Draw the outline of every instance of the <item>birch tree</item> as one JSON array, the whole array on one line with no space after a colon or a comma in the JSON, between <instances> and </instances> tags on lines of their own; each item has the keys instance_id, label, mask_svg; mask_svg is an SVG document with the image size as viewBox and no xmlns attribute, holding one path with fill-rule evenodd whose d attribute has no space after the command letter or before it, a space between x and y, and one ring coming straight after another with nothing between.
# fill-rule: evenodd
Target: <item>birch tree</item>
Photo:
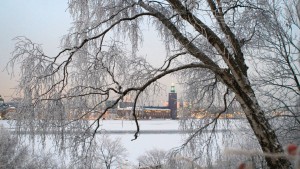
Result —
<instances>
[{"instance_id":1,"label":"birch tree","mask_svg":"<svg viewBox=\"0 0 300 169\"><path fill-rule=\"evenodd\" d=\"M268 3L268 13L265 18L260 21L260 31L258 34L258 43L253 47L257 50L248 54L254 57L256 62L255 73L253 82L257 92L262 99L260 99L264 109L269 112L280 112L275 115L268 114L277 127L279 132L283 132L279 135L284 136L283 140L288 143L291 142L299 142L299 135L300 119L298 107L300 95L300 81L299 58L300 50L299 45L300 39L299 35L300 31L299 9L300 5L300 1L272 1ZM282 120L281 124L277 122ZM287 138L288 136L292 138Z\"/></svg>"},{"instance_id":2,"label":"birch tree","mask_svg":"<svg viewBox=\"0 0 300 169\"><path fill-rule=\"evenodd\" d=\"M261 106L251 79L251 71L253 67L249 62L252 58L249 53L257 45L258 35L261 30L258 24L270 11L267 1L256 0L252 1L202 0L169 0L163 1L129 0L94 1L80 0L69 0L69 10L74 20L74 24L69 33L62 39L62 50L55 56L49 56L43 52L41 46L23 37L18 38L11 62L12 66L19 61L21 65L21 77L19 87L24 97L22 116L18 122L27 125L22 130L36 131L40 125L45 131L58 127L57 137L64 143L66 139L70 139L69 143L76 147L81 142L86 143L85 139L92 139L100 126L100 119L106 112L126 96L130 96L134 100L133 113L137 129L135 136L137 138L139 131L139 127L135 110L141 100L141 96L159 88L157 80L167 75L182 71L189 72L188 80L200 82L192 88L210 92L207 93L222 95L223 106L227 107L234 99L238 102L263 152L268 153L280 153L284 150L266 116L266 112ZM159 66L151 65L138 51L143 43L143 31L147 26L153 29L165 44L167 56L160 56L165 62ZM284 158L278 158L264 157L270 169L289 168L290 162ZM97 118L92 124L80 119L99 107L103 107ZM101 106L108 100L114 100L113 104L108 107ZM76 134L67 137L63 135L69 130ZM201 88L205 82L212 88ZM52 110L56 114L49 114ZM28 118L35 119L41 120L28 120ZM78 137L79 131L82 137ZM279 8L278 4L273 4Z\"/></svg>"}]
</instances>

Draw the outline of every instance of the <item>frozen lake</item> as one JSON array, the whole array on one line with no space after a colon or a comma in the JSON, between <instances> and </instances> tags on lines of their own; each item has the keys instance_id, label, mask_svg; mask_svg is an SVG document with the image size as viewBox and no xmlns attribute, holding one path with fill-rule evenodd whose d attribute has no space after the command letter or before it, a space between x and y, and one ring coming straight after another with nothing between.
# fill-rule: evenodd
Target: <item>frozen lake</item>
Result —
<instances>
[{"instance_id":1,"label":"frozen lake","mask_svg":"<svg viewBox=\"0 0 300 169\"><path fill-rule=\"evenodd\" d=\"M182 138L182 134L178 132L173 132L178 131L179 125L178 121L170 120L149 120L139 121L140 131L166 131L159 134L154 134L144 133L140 134L138 138L132 141L134 137L134 133L136 130L136 125L134 121L130 120L103 120L99 129L102 132L106 132L112 139L116 138L120 138L122 145L126 148L128 152L127 159L130 163L136 163L138 157L146 152L146 151L154 149L154 148L168 151L173 148L180 146L183 142ZM6 128L13 130L13 126L9 125L9 122L4 120L0 120L0 124ZM54 147L50 145L45 145L49 151L55 151ZM169 131L173 131L172 134L164 133ZM36 143L39 144L40 140L36 139ZM41 146L35 145L34 147L37 148ZM51 143L50 140L45 143Z\"/></svg>"},{"instance_id":2,"label":"frozen lake","mask_svg":"<svg viewBox=\"0 0 300 169\"><path fill-rule=\"evenodd\" d=\"M175 131L179 131L179 122L176 120L143 120L139 121L139 124L141 132L140 136L135 140L131 141L134 137L134 133L136 130L136 125L134 121L130 120L103 120L101 124L101 130L108 131L109 136L112 138L120 138L123 145L128 151L128 161L132 163L136 163L138 157L142 155L147 151L151 150L155 148L167 151L171 149L179 146L183 143L183 139L182 135L178 132L174 132ZM149 131L160 131L163 133L157 134L153 134ZM114 132L116 131L122 131L125 133ZM173 132L169 133L165 133L169 131L173 131Z\"/></svg>"},{"instance_id":3,"label":"frozen lake","mask_svg":"<svg viewBox=\"0 0 300 169\"><path fill-rule=\"evenodd\" d=\"M136 130L136 125L134 121L130 120L103 120L99 129L101 132L106 131L110 138L120 138L122 145L126 148L128 152L127 157L128 162L132 164L137 164L137 158L142 155L147 151L151 150L155 148L167 151L180 146L184 143L186 135L180 132L179 128L180 120L143 120L139 121L141 133L137 139L132 141L134 137L134 133ZM222 134L225 131L217 127L218 142L224 142ZM14 129L7 122L2 120L0 123L7 128ZM56 150L53 145L47 145L47 149L50 151L55 152ZM236 125L239 120L233 123L229 123L226 125L232 125L230 129L236 129ZM34 145L35 149L36 148L41 146ZM40 143L37 139L35 144ZM47 143L51 143L51 140L48 140Z\"/></svg>"}]
</instances>

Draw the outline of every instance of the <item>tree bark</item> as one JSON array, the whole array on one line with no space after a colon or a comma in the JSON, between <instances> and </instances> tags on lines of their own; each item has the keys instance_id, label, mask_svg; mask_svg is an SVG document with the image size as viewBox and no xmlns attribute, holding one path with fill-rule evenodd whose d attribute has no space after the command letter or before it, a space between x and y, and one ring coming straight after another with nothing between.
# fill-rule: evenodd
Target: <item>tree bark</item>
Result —
<instances>
[{"instance_id":1,"label":"tree bark","mask_svg":"<svg viewBox=\"0 0 300 169\"><path fill-rule=\"evenodd\" d=\"M140 5L145 9L152 13L156 17L170 30L174 37L189 53L197 58L204 63L211 66L211 70L216 74L219 80L223 82L226 86L234 92L237 98L256 137L264 153L282 153L283 149L265 115L258 103L255 95L248 78L247 73L247 68L241 48L238 41L228 27L222 23L221 28L222 26L225 32L232 40L233 38L232 47L238 52L234 54L231 54L220 38L206 25L203 23L183 6L179 0L168 0L181 17L191 24L198 32L205 36L210 44L215 47L227 65L229 69L222 69L190 41L180 33L180 32L169 19L153 8L145 4L140 1ZM277 158L264 157L269 167L273 169L283 169L290 168L291 164L287 158Z\"/></svg>"},{"instance_id":2,"label":"tree bark","mask_svg":"<svg viewBox=\"0 0 300 169\"><path fill-rule=\"evenodd\" d=\"M261 108L257 102L253 91L248 91L248 94L246 93L242 90L237 90L237 91L236 95L237 99L241 105L248 121L259 143L263 152L268 153L274 154L277 153L283 153L283 149L277 138L277 137L274 131L268 121L264 113L265 112L261 110ZM291 167L291 164L288 159L284 158L277 158L265 157L265 159L269 167L269 168L276 169L286 169Z\"/></svg>"}]
</instances>

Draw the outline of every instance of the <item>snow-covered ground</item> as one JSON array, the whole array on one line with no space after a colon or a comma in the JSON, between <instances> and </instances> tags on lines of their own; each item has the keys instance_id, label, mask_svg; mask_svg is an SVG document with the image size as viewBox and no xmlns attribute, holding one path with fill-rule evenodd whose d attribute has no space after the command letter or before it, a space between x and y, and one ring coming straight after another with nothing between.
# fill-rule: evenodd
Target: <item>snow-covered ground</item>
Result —
<instances>
[{"instance_id":1,"label":"snow-covered ground","mask_svg":"<svg viewBox=\"0 0 300 169\"><path fill-rule=\"evenodd\" d=\"M132 141L134 137L133 132L125 132L128 131L136 131L136 125L134 121L130 120L104 120L99 124L101 125L100 130L111 131L124 131L124 133L120 133L108 132L109 138L120 138L123 145L128 151L127 159L129 163L133 164L137 164L137 158L142 155L147 151L155 148L167 151L180 146L184 143L185 139L184 138L184 134L177 132L172 132L172 134L164 132L157 134L142 133L142 131L178 131L180 121L176 120L140 120L139 123L141 133L137 139ZM14 128L9 125L7 121L1 120L0 125L1 125L7 128ZM218 142L223 142L222 130L218 135ZM236 128L236 124L242 124L238 121L234 121L234 123L227 124L232 126L232 128ZM48 145L47 146L48 151L56 151L55 147ZM46 142L51 144L52 140L47 140ZM34 145L35 149L42 146ZM37 139L35 144L40 142ZM222 120L220 123L224 123Z\"/></svg>"},{"instance_id":2,"label":"snow-covered ground","mask_svg":"<svg viewBox=\"0 0 300 169\"><path fill-rule=\"evenodd\" d=\"M140 128L140 130L178 130L179 126L179 124L177 120L140 120L138 121ZM105 130L118 130L131 131L136 130L136 126L135 121L131 120L102 120L101 123L101 128Z\"/></svg>"}]
</instances>

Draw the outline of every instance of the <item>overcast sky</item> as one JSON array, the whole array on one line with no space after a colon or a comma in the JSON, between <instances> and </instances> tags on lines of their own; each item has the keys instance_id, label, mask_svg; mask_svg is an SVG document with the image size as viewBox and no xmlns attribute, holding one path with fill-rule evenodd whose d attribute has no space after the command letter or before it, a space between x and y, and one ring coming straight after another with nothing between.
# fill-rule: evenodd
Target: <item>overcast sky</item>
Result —
<instances>
[{"instance_id":1,"label":"overcast sky","mask_svg":"<svg viewBox=\"0 0 300 169\"><path fill-rule=\"evenodd\" d=\"M14 48L14 43L13 39L18 36L25 36L32 40L32 41L43 45L43 49L46 54L52 56L58 53L59 49L59 43L62 36L66 34L71 26L72 20L68 11L68 7L67 0L8 0L6 1L0 1L0 51L0 79L1 77L0 86L0 94L6 100L10 100L12 95L14 94L14 88L16 87L18 78L16 77L11 77L5 69L6 65L11 57L11 53ZM147 30L143 30L145 33L143 48L139 51L147 58L147 60L153 63L160 63L164 60L159 58L165 58L164 44L158 40L160 39L154 39L157 34ZM168 91L170 85L175 80L166 79L166 88Z\"/></svg>"},{"instance_id":2,"label":"overcast sky","mask_svg":"<svg viewBox=\"0 0 300 169\"><path fill-rule=\"evenodd\" d=\"M43 44L45 52L51 54L58 52L60 39L66 33L70 26L71 20L69 13L67 10L67 1L63 0L9 0L5 1L0 1L0 45L0 59L1 57L0 65L0 93L6 100L10 100L14 90L13 89L17 84L17 78L12 78L4 68L11 57L11 53L14 48L14 43L13 39L18 36L26 36L36 43Z\"/></svg>"}]
</instances>

